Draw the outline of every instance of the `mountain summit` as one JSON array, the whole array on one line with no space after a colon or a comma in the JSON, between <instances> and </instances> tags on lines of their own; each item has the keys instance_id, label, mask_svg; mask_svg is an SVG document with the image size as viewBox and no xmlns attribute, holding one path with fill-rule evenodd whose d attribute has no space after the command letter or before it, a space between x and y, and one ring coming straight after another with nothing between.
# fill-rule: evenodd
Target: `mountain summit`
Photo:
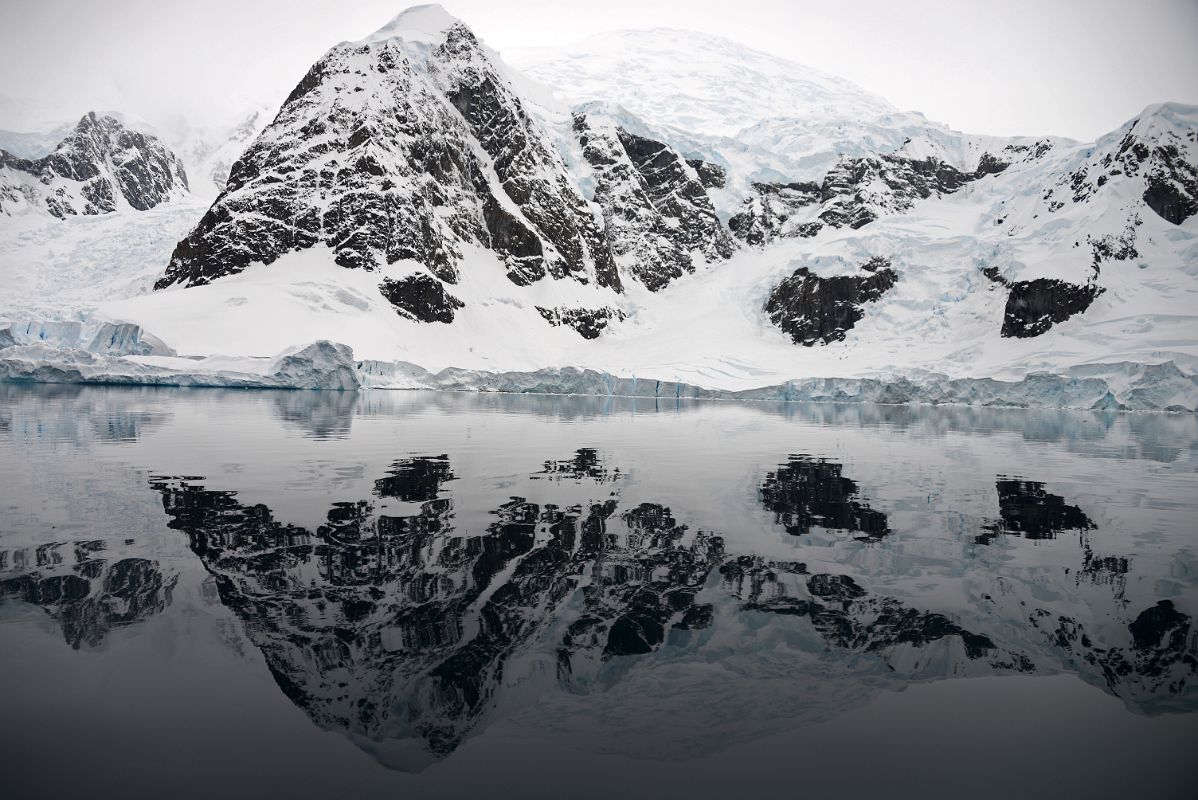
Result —
<instances>
[{"instance_id":1,"label":"mountain summit","mask_svg":"<svg viewBox=\"0 0 1198 800\"><path fill-rule=\"evenodd\" d=\"M117 117L90 112L81 118L74 128L49 154L37 159L22 159L0 149L0 212L8 215L25 208L42 208L55 217L104 214L126 207L144 211L188 191L188 180L180 160L154 136L127 128Z\"/></svg>"},{"instance_id":2,"label":"mountain summit","mask_svg":"<svg viewBox=\"0 0 1198 800\"><path fill-rule=\"evenodd\" d=\"M289 96L278 116L232 168L228 185L192 233L178 246L159 288L174 284L201 285L259 262L267 265L287 253L323 245L341 267L374 271L394 264L402 274L386 277L378 286L401 314L423 321L451 322L462 301L453 294L467 251L483 248L496 254L513 285L526 286L545 279L569 280L609 291L595 295L592 307L537 307L537 313L552 324L567 324L590 336L619 313L601 302L633 279L656 291L705 259L722 260L732 254L733 242L720 225L696 169L666 144L576 116L571 125L598 189L588 200L550 133L529 112L501 62L460 22L435 5L408 9L366 40L334 46L309 72Z\"/></svg>"}]
</instances>

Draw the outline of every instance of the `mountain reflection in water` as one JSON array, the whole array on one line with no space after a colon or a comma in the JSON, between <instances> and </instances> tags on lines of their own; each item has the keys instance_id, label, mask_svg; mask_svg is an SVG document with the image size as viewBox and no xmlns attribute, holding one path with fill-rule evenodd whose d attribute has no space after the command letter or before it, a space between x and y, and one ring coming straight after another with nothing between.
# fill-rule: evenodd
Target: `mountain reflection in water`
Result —
<instances>
[{"instance_id":1,"label":"mountain reflection in water","mask_svg":"<svg viewBox=\"0 0 1198 800\"><path fill-rule=\"evenodd\" d=\"M783 730L830 720L887 692L951 677L1071 674L1149 716L1198 714L1198 633L1193 626L1195 592L1193 511L1196 428L1189 418L879 407L678 404L669 408L597 398L527 398L321 393L200 393L100 390L48 392L0 390L5 449L68 481L101 486L115 463L131 477L120 486L83 493L62 538L44 525L36 502L56 510L62 483L50 478L41 499L4 491L4 506L21 511L0 535L0 604L42 609L71 648L116 653L123 645L116 633L189 612L172 599L180 582L202 587L203 601L227 608L241 631L222 633L232 648L243 637L260 655L278 689L319 728L344 735L386 768L420 772L517 710L549 731L593 730L608 751L681 761ZM97 508L146 504L155 497L160 512L95 517ZM1098 473L1118 484L1106 499L1083 487ZM169 552L173 535L189 555ZM1134 466L1116 479L1113 464Z\"/></svg>"}]
</instances>

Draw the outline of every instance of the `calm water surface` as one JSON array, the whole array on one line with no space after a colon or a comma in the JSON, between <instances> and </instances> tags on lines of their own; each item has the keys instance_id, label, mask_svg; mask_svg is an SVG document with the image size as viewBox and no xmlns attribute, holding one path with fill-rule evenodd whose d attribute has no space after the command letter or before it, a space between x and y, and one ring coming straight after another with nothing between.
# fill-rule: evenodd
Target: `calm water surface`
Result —
<instances>
[{"instance_id":1,"label":"calm water surface","mask_svg":"<svg viewBox=\"0 0 1198 800\"><path fill-rule=\"evenodd\" d=\"M6 795L121 797L721 797L758 791L850 797L1196 797L1198 787L1198 421L1195 417L825 405L771 405L425 393L226 392L0 386L0 783Z\"/></svg>"}]
</instances>

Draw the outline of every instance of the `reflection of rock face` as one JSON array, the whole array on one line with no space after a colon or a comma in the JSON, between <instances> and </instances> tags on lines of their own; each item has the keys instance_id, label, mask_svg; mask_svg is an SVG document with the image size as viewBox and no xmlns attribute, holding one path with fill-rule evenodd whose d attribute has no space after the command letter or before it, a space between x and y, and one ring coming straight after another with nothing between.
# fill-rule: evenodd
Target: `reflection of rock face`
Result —
<instances>
[{"instance_id":1,"label":"reflection of rock face","mask_svg":"<svg viewBox=\"0 0 1198 800\"><path fill-rule=\"evenodd\" d=\"M381 497L393 498L406 502L428 502L436 499L443 483L454 479L447 456L442 455L435 457L419 457L396 462L384 478L377 480L375 486L375 493Z\"/></svg>"},{"instance_id":2,"label":"reflection of rock face","mask_svg":"<svg viewBox=\"0 0 1198 800\"><path fill-rule=\"evenodd\" d=\"M866 578L809 570L806 564L726 552L724 536L688 528L669 507L649 501L621 509L617 493L573 506L515 496L495 510L484 532L473 535L455 530L455 475L447 455L399 459L374 485L373 498L332 504L325 522L313 531L278 522L267 507L242 505L233 493L205 490L196 479L153 479L173 528L187 533L191 549L213 576L219 599L237 614L281 689L320 727L343 732L387 766L414 770L457 749L499 702L514 665L555 664L541 673L574 695L602 692L649 660L711 658L708 642L725 655L732 635L767 629L802 646L765 655L749 647L736 656L742 682L760 669L835 672L850 688L998 672L1082 671L1132 703L1147 704L1163 692L1190 703L1183 691L1197 670L1189 618L1166 601L1131 618L1126 627L1089 634L1062 616L1022 604L992 605L967 621L877 592ZM800 535L816 527L855 532L873 554L885 555L888 515L865 504L838 463L794 455L765 479L760 499L790 533ZM1093 527L1083 513L1030 482L999 480L1003 525L1022 536L1046 538L1061 529ZM568 460L547 460L536 485L552 496L619 481L622 471L606 466L597 450L581 447ZM1128 560L1087 554L1080 574L1126 573ZM409 516L391 516L378 509L390 500L416 505Z\"/></svg>"},{"instance_id":3,"label":"reflection of rock face","mask_svg":"<svg viewBox=\"0 0 1198 800\"><path fill-rule=\"evenodd\" d=\"M1149 713L1193 709L1195 680L1198 675L1198 643L1192 639L1192 618L1176 609L1171 600L1162 600L1138 614L1126 627L1128 645L1103 648L1096 645L1084 625L1066 617L1054 617L1041 609L1028 620L1065 657L1074 659L1090 668L1079 670L1095 673L1110 693L1120 697Z\"/></svg>"},{"instance_id":4,"label":"reflection of rock face","mask_svg":"<svg viewBox=\"0 0 1198 800\"><path fill-rule=\"evenodd\" d=\"M582 591L585 613L570 625L559 652L559 674L572 683L578 683L579 657L590 659L651 653L662 644L670 627L685 630L707 627L711 620L711 606L694 602L710 573L723 557L723 539L700 532L687 545L687 527L678 525L667 507L644 503L621 515L629 530L625 549L611 549L595 561L590 582Z\"/></svg>"},{"instance_id":5,"label":"reflection of rock face","mask_svg":"<svg viewBox=\"0 0 1198 800\"><path fill-rule=\"evenodd\" d=\"M762 504L775 513L776 520L789 534L797 536L808 533L815 526L859 533L861 539L877 540L889 533L886 515L857 500L858 488L854 482L842 476L842 465L798 454L790 457L789 462L768 475L760 491Z\"/></svg>"},{"instance_id":6,"label":"reflection of rock face","mask_svg":"<svg viewBox=\"0 0 1198 800\"><path fill-rule=\"evenodd\" d=\"M902 645L921 647L951 637L959 638L967 660L987 659L991 666L1002 669L1032 668L1009 655L1000 653L989 637L967 631L942 614L916 611L893 599L871 596L849 576L813 574L803 583L793 578L807 573L804 565L764 563L749 556L723 565L720 571L725 584L734 595L744 600L744 610L807 618L828 646L849 650L887 653Z\"/></svg>"},{"instance_id":7,"label":"reflection of rock face","mask_svg":"<svg viewBox=\"0 0 1198 800\"><path fill-rule=\"evenodd\" d=\"M981 543L988 543L1000 535L1012 535L1032 539L1052 539L1062 532L1073 530L1080 531L1092 530L1095 526L1078 507L1066 504L1062 497L1046 492L1042 483L1013 479L999 479L996 484L999 500L1001 519L986 526L986 532L976 538Z\"/></svg>"},{"instance_id":8,"label":"reflection of rock face","mask_svg":"<svg viewBox=\"0 0 1198 800\"><path fill-rule=\"evenodd\" d=\"M579 448L571 459L545 462L543 472L532 477L543 477L554 480L572 479L574 480L589 479L602 483L616 482L622 474L618 468L609 470L600 459L598 452L592 448Z\"/></svg>"},{"instance_id":9,"label":"reflection of rock face","mask_svg":"<svg viewBox=\"0 0 1198 800\"><path fill-rule=\"evenodd\" d=\"M69 546L61 543L41 546L32 551L32 560L29 551L0 551L0 598L14 598L42 608L61 625L65 640L74 648L98 646L112 629L136 623L164 610L170 603L177 576L165 577L158 563L142 558L127 558L111 562L99 556L105 547L102 541L73 543L73 563L61 552Z\"/></svg>"}]
</instances>

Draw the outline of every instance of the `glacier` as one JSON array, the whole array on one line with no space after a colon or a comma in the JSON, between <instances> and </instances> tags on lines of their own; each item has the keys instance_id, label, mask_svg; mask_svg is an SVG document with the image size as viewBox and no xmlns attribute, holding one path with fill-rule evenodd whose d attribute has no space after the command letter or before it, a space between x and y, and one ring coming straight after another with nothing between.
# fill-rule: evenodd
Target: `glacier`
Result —
<instances>
[{"instance_id":1,"label":"glacier","mask_svg":"<svg viewBox=\"0 0 1198 800\"><path fill-rule=\"evenodd\" d=\"M263 103L230 128L182 127L167 137L199 172L194 189L148 210L58 219L30 212L0 219L0 343L5 379L454 390L645 396L1194 411L1198 320L1192 296L1198 265L1198 108L1172 103L1152 106L1094 143L1055 137L996 137L962 133L893 105L838 78L707 35L663 29L605 34L571 46L495 53L439 6L409 10L363 41L333 46L275 114ZM884 260L894 272L883 290L845 299L830 290ZM308 354L311 366L271 367L278 359L316 341L343 355ZM403 130L392 130L398 87L419 99ZM428 224L397 246L392 220L396 213ZM778 321L809 325L827 335L791 338ZM815 289L778 294L795 275ZM440 309L423 309L416 295L441 299ZM439 124L453 135L429 150Z\"/></svg>"}]
</instances>

